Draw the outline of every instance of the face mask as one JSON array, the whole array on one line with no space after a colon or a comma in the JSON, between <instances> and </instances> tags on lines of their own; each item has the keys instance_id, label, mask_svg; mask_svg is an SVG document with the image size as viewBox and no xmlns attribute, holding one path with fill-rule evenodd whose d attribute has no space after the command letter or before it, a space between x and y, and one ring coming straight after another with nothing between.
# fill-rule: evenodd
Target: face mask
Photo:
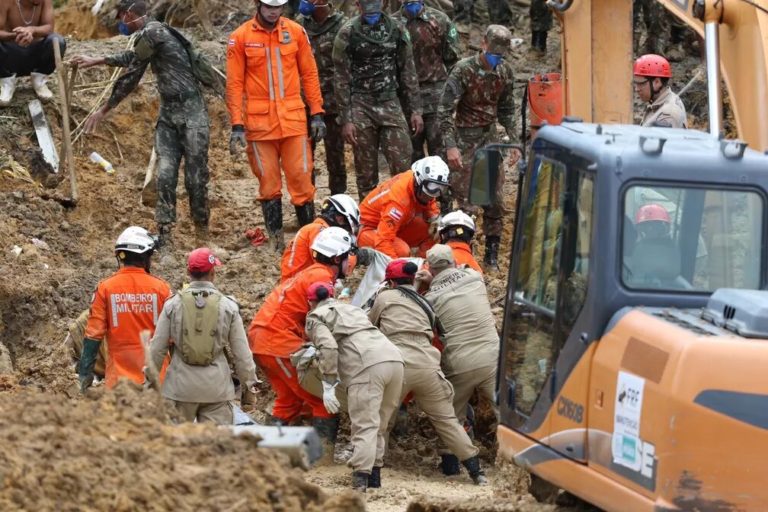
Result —
<instances>
[{"instance_id":1,"label":"face mask","mask_svg":"<svg viewBox=\"0 0 768 512\"><path fill-rule=\"evenodd\" d=\"M374 25L378 23L381 18L381 14L382 13L379 12L375 13L367 13L363 15L363 18L367 25Z\"/></svg>"},{"instance_id":2,"label":"face mask","mask_svg":"<svg viewBox=\"0 0 768 512\"><path fill-rule=\"evenodd\" d=\"M120 21L118 24L118 32L122 35L126 36L130 36L131 35L131 31L127 23Z\"/></svg>"},{"instance_id":3,"label":"face mask","mask_svg":"<svg viewBox=\"0 0 768 512\"><path fill-rule=\"evenodd\" d=\"M316 6L310 2L306 0L301 0L299 4L298 10L301 15L306 16L311 16L314 12Z\"/></svg>"},{"instance_id":4,"label":"face mask","mask_svg":"<svg viewBox=\"0 0 768 512\"><path fill-rule=\"evenodd\" d=\"M491 53L486 51L484 54L486 60L491 67L495 70L497 66L501 63L503 58L500 54Z\"/></svg>"},{"instance_id":5,"label":"face mask","mask_svg":"<svg viewBox=\"0 0 768 512\"><path fill-rule=\"evenodd\" d=\"M423 4L420 0L415 2L407 2L404 6L406 12L410 17L414 17L418 16L421 11L423 7Z\"/></svg>"}]
</instances>

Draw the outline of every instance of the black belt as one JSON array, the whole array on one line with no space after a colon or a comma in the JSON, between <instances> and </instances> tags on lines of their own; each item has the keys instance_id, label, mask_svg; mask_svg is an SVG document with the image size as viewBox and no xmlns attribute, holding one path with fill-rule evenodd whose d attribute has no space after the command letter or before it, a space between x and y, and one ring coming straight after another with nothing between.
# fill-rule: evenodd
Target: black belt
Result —
<instances>
[{"instance_id":1,"label":"black belt","mask_svg":"<svg viewBox=\"0 0 768 512\"><path fill-rule=\"evenodd\" d=\"M161 95L161 103L179 103L200 95L199 91L195 89L191 89L181 93L173 95Z\"/></svg>"}]
</instances>

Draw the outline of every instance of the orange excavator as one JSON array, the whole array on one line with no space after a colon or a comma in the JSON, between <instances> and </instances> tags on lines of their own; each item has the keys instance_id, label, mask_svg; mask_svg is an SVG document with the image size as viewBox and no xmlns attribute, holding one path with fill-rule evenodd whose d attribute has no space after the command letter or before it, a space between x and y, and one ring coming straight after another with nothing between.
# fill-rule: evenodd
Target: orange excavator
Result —
<instances>
[{"instance_id":1,"label":"orange excavator","mask_svg":"<svg viewBox=\"0 0 768 512\"><path fill-rule=\"evenodd\" d=\"M552 1L562 20L565 110L568 116L560 126L544 125L533 140L527 165L521 173L504 316L498 382L500 456L528 469L538 490L557 487L608 511L768 511L768 381L763 374L768 363L768 182L768 65L768 3L764 0L659 0L671 11L705 36L708 60L711 132L630 126L631 119L632 2L628 0ZM475 155L470 202L490 205L503 159L500 146L484 148ZM719 69L723 72L741 141L722 139Z\"/></svg>"}]
</instances>

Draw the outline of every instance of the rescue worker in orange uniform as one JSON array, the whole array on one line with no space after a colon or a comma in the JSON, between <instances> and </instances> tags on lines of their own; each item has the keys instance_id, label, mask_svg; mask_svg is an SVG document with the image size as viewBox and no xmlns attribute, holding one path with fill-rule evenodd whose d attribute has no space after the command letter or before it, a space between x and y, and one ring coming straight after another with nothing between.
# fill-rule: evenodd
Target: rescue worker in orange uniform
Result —
<instances>
[{"instance_id":1,"label":"rescue worker in orange uniform","mask_svg":"<svg viewBox=\"0 0 768 512\"><path fill-rule=\"evenodd\" d=\"M440 219L439 226L440 243L444 244L451 247L455 263L458 268L465 265L482 274L482 270L472 253L471 243L476 231L476 226L474 220L460 209L449 213Z\"/></svg>"},{"instance_id":2,"label":"rescue worker in orange uniform","mask_svg":"<svg viewBox=\"0 0 768 512\"><path fill-rule=\"evenodd\" d=\"M314 282L325 282L332 286L336 278L343 278L348 269L348 257L352 248L352 236L340 227L328 227L317 235L311 247L315 263L278 285L267 298L255 316L248 330L249 344L257 364L267 377L276 396L270 422L280 425L289 424L298 418L305 404L311 409L312 423L319 435L331 443L335 442L338 425L338 418L326 410L322 399L311 394L300 386L297 371L291 364L290 355L301 348L305 337L305 320L310 308L307 298L307 291Z\"/></svg>"},{"instance_id":3,"label":"rescue worker in orange uniform","mask_svg":"<svg viewBox=\"0 0 768 512\"><path fill-rule=\"evenodd\" d=\"M299 229L294 238L288 245L282 256L281 267L281 282L283 282L314 263L312 256L311 246L318 233L327 228L333 226L340 227L352 235L357 235L360 219L359 209L356 201L346 194L335 194L325 199L321 207L320 216L311 223Z\"/></svg>"},{"instance_id":4,"label":"rescue worker in orange uniform","mask_svg":"<svg viewBox=\"0 0 768 512\"><path fill-rule=\"evenodd\" d=\"M107 388L114 388L119 378L127 378L138 384L144 383L145 354L140 335L141 331L147 330L153 333L164 304L171 295L171 289L167 282L150 274L150 263L156 242L144 228L132 226L122 232L115 243L115 252L120 268L115 274L99 283L93 297L79 367L80 388L83 392L92 385L94 378L94 367L101 343L106 340L107 350L105 381Z\"/></svg>"},{"instance_id":5,"label":"rescue worker in orange uniform","mask_svg":"<svg viewBox=\"0 0 768 512\"><path fill-rule=\"evenodd\" d=\"M429 156L413 163L412 169L395 176L376 187L361 203L361 226L357 243L361 247L370 247L393 258L410 256L411 247L418 248L418 254L423 257L429 247L434 244L434 237L437 231L440 208L437 199L448 190L449 168L439 156Z\"/></svg>"},{"instance_id":6,"label":"rescue worker in orange uniform","mask_svg":"<svg viewBox=\"0 0 768 512\"><path fill-rule=\"evenodd\" d=\"M229 152L234 155L246 147L251 169L259 181L259 198L272 249L281 252L283 248L281 192L281 167L284 172L288 189L300 227L309 223L314 219L314 200L315 188L312 182L313 163L302 90L311 114L310 127L312 140L319 141L325 136L326 128L323 118L323 103L316 64L306 32L299 24L281 16L285 0L255 0L256 15L232 33L228 41L227 62L227 102L232 128Z\"/></svg>"}]
</instances>

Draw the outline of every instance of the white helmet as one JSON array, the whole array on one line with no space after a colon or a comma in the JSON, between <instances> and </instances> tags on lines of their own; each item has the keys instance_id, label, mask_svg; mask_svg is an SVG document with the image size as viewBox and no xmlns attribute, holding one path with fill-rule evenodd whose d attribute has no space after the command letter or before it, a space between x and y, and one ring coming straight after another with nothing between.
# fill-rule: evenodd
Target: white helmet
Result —
<instances>
[{"instance_id":1,"label":"white helmet","mask_svg":"<svg viewBox=\"0 0 768 512\"><path fill-rule=\"evenodd\" d=\"M449 227L460 226L465 227L475 232L476 230L476 226L474 221L471 217L461 210L455 210L440 218L439 222L438 231L441 232Z\"/></svg>"},{"instance_id":2,"label":"white helmet","mask_svg":"<svg viewBox=\"0 0 768 512\"><path fill-rule=\"evenodd\" d=\"M347 253L352 249L352 236L346 230L334 226L321 230L315 238L311 246L312 251L316 252L328 258L333 258L338 256L342 256Z\"/></svg>"},{"instance_id":3,"label":"white helmet","mask_svg":"<svg viewBox=\"0 0 768 512\"><path fill-rule=\"evenodd\" d=\"M360 222L360 214L357 202L351 196L344 194L336 194L329 197L324 200L321 209L321 215L337 213L345 217L353 234L357 232Z\"/></svg>"},{"instance_id":4,"label":"white helmet","mask_svg":"<svg viewBox=\"0 0 768 512\"><path fill-rule=\"evenodd\" d=\"M156 245L155 239L150 235L146 229L136 226L132 226L125 229L119 236L115 244L115 251L121 251L130 252L138 254L142 254L154 250Z\"/></svg>"},{"instance_id":5,"label":"white helmet","mask_svg":"<svg viewBox=\"0 0 768 512\"><path fill-rule=\"evenodd\" d=\"M261 4L262 3L269 6L276 7L285 5L288 1L289 0L259 0Z\"/></svg>"},{"instance_id":6,"label":"white helmet","mask_svg":"<svg viewBox=\"0 0 768 512\"><path fill-rule=\"evenodd\" d=\"M428 156L413 163L412 167L417 185L427 195L431 197L438 197L446 190L449 185L449 169L446 163L438 156Z\"/></svg>"}]
</instances>

